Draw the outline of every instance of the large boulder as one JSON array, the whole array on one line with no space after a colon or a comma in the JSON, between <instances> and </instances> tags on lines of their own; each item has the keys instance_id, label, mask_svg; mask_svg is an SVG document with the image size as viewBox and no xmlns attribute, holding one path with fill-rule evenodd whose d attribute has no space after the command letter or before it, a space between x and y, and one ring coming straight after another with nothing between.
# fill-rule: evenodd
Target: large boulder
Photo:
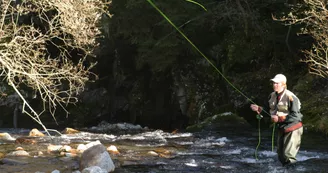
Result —
<instances>
[{"instance_id":1,"label":"large boulder","mask_svg":"<svg viewBox=\"0 0 328 173\"><path fill-rule=\"evenodd\" d=\"M233 130L237 128L243 128L241 129L251 128L250 124L242 117L230 112L225 112L227 113L223 113L215 115L211 117L206 118L205 120L197 124L190 126L189 126L185 129L190 132L209 131L221 131L219 130L229 131Z\"/></svg>"},{"instance_id":2,"label":"large boulder","mask_svg":"<svg viewBox=\"0 0 328 173\"><path fill-rule=\"evenodd\" d=\"M104 145L100 144L99 144L91 147L84 151L81 157L80 164L80 170L82 171L87 168L97 166L101 168L102 170L106 170L108 172L112 172L116 169L115 168L114 164L111 158Z\"/></svg>"}]
</instances>

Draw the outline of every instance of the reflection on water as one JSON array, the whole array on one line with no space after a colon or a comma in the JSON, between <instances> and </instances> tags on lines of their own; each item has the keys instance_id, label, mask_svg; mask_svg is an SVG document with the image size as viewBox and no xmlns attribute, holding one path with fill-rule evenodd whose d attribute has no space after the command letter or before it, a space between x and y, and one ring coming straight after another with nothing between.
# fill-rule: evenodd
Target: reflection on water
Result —
<instances>
[{"instance_id":1,"label":"reflection on water","mask_svg":"<svg viewBox=\"0 0 328 173\"><path fill-rule=\"evenodd\" d=\"M197 133L170 133L159 130L155 130L139 131L138 133L124 134L115 134L95 132L83 132L76 134L57 136L52 138L48 137L32 138L38 141L36 145L19 145L12 142L4 141L0 141L0 153L8 153L16 149L16 147L21 146L30 153L31 157L6 157L6 159L13 159L22 163L20 164L8 164L3 161L0 167L0 172L13 172L17 173L42 172L50 172L54 170L58 170L62 172L72 172L78 169L78 157L68 157L47 153L47 146L50 144L66 144L75 147L79 144L98 140L106 146L115 145L121 154L111 156L116 166L115 172L121 173L128 172L149 173L154 172L158 173L163 172L190 172L205 173L220 172L224 173L229 172L271 173L296 172L325 172L328 168L328 154L326 148L319 148L316 146L302 146L297 158L300 161L293 167L287 168L281 167L277 159L276 153L271 151L271 136L264 136L260 147L258 150L258 161L254 155L258 138L254 133L255 129L249 129L249 134L246 133L244 128L240 134L236 128L228 133L224 131L209 131ZM29 129L1 129L0 132L6 132L11 134L15 138L28 135ZM44 155L37 155L41 151ZM307 145L306 141L303 145ZM308 136L305 136L305 141Z\"/></svg>"}]
</instances>

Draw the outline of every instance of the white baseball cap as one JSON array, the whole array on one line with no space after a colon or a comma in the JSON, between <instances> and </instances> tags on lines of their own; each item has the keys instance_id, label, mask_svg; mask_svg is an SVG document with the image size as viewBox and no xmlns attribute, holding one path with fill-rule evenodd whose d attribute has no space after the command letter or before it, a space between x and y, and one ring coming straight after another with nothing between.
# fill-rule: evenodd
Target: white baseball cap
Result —
<instances>
[{"instance_id":1,"label":"white baseball cap","mask_svg":"<svg viewBox=\"0 0 328 173\"><path fill-rule=\"evenodd\" d=\"M287 81L287 79L285 75L281 74L277 74L273 79L270 80L276 83L281 83L279 82L283 83L286 83Z\"/></svg>"}]
</instances>

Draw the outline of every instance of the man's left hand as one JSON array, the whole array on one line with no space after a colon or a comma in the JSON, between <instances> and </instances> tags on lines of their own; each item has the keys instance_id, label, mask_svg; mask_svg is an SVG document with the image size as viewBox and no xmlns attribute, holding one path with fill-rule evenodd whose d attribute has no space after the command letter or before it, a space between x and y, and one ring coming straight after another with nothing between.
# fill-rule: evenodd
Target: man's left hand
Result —
<instances>
[{"instance_id":1,"label":"man's left hand","mask_svg":"<svg viewBox=\"0 0 328 173\"><path fill-rule=\"evenodd\" d=\"M272 115L271 117L271 121L275 123L279 122L277 121L279 120L277 115Z\"/></svg>"}]
</instances>

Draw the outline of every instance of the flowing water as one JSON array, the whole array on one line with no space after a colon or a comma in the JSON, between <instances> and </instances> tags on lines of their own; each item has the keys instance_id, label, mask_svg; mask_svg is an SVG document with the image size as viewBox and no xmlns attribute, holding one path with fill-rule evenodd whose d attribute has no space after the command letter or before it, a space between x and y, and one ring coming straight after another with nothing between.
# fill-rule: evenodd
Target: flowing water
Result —
<instances>
[{"instance_id":1,"label":"flowing water","mask_svg":"<svg viewBox=\"0 0 328 173\"><path fill-rule=\"evenodd\" d=\"M126 133L107 133L96 131L83 132L76 134L51 137L44 137L32 138L37 140L37 144L29 145L19 145L12 142L0 141L0 153L8 153L20 146L30 153L31 157L13 157L7 156L0 163L0 173L27 173L42 172L49 173L54 170L58 170L62 173L78 170L78 165L79 157L65 156L47 153L47 146L51 144L71 145L73 148L80 144L98 140L106 146L115 145L121 154L111 155L116 167L115 172L120 173L166 173L170 172L175 173L187 173L191 172L204 173L243 173L247 172L252 173L273 173L296 172L310 173L317 172L327 172L328 168L328 142L324 137L313 134L310 135L306 130L303 139L301 149L297 157L299 162L291 167L282 167L278 161L276 153L271 151L271 134L270 130L262 131L259 138L257 129L241 127L235 127L194 133L180 132L174 133L170 133L159 130L142 130ZM0 132L6 132L11 134L15 138L28 135L29 129L0 129ZM259 147L257 148L259 139L261 139ZM37 154L41 151L43 154Z\"/></svg>"}]
</instances>

